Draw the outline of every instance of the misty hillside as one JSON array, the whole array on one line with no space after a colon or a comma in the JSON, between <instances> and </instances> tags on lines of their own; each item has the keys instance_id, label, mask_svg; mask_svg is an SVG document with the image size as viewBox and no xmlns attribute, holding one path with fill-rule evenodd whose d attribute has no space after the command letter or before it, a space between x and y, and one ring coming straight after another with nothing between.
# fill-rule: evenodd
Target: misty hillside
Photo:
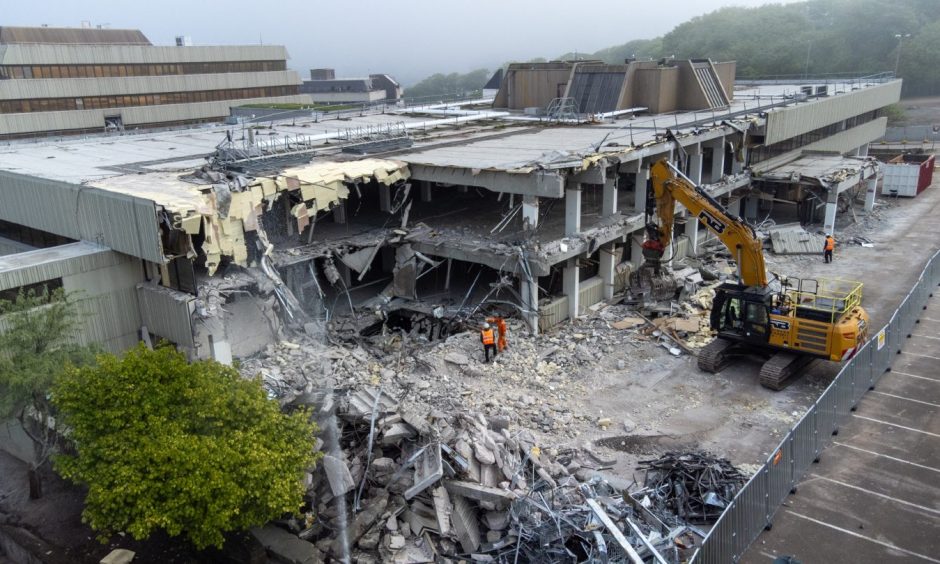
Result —
<instances>
[{"instance_id":1,"label":"misty hillside","mask_svg":"<svg viewBox=\"0 0 940 564\"><path fill-rule=\"evenodd\" d=\"M896 35L911 35L903 38L898 75L905 79L904 97L940 94L940 0L811 0L787 5L769 4L755 8L727 7L693 19L677 26L664 36L651 39L636 39L592 53L567 53L555 59L599 59L609 63L622 63L625 58L635 57L656 59L667 56L736 60L738 78L784 75L794 76L839 73L862 74L894 70L898 55L899 40ZM479 89L490 75L481 69L468 74L434 75L407 89L406 96L432 96Z\"/></svg>"}]
</instances>

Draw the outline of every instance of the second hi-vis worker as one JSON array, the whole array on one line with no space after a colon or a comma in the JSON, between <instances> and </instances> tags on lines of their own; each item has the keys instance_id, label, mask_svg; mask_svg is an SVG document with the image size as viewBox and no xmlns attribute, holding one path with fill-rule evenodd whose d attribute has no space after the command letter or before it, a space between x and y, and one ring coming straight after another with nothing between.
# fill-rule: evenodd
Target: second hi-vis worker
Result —
<instances>
[{"instance_id":1,"label":"second hi-vis worker","mask_svg":"<svg viewBox=\"0 0 940 564\"><path fill-rule=\"evenodd\" d=\"M493 329L489 323L484 323L480 333L481 342L483 345L485 357L485 362L490 362L490 351L492 351L494 359L497 353L496 344L496 336Z\"/></svg>"},{"instance_id":2,"label":"second hi-vis worker","mask_svg":"<svg viewBox=\"0 0 940 564\"><path fill-rule=\"evenodd\" d=\"M508 345L507 338L508 334L508 330L506 322L504 318L499 316L495 316L486 319L487 322L491 324L495 324L497 329L497 351L500 353L504 352Z\"/></svg>"},{"instance_id":3,"label":"second hi-vis worker","mask_svg":"<svg viewBox=\"0 0 940 564\"><path fill-rule=\"evenodd\" d=\"M825 263L831 263L833 258L833 253L835 245L835 240L831 234L827 234L824 244L824 259Z\"/></svg>"}]
</instances>

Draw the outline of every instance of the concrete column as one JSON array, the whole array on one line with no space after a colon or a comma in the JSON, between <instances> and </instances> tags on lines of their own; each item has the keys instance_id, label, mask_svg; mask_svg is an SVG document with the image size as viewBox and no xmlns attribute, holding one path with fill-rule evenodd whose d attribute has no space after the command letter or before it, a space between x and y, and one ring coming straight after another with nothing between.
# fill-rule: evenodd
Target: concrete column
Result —
<instances>
[{"instance_id":1,"label":"concrete column","mask_svg":"<svg viewBox=\"0 0 940 564\"><path fill-rule=\"evenodd\" d=\"M617 174L614 174L606 178L603 188L603 196L601 216L606 217L617 213L618 209Z\"/></svg>"},{"instance_id":2,"label":"concrete column","mask_svg":"<svg viewBox=\"0 0 940 564\"><path fill-rule=\"evenodd\" d=\"M423 202L432 202L432 185L430 181L420 181L420 200Z\"/></svg>"},{"instance_id":3,"label":"concrete column","mask_svg":"<svg viewBox=\"0 0 940 564\"><path fill-rule=\"evenodd\" d=\"M702 182L702 168L703 156L700 147L697 152L689 154L689 177L696 185L700 185Z\"/></svg>"},{"instance_id":4,"label":"concrete column","mask_svg":"<svg viewBox=\"0 0 940 564\"><path fill-rule=\"evenodd\" d=\"M599 275L602 279L603 283L603 298L610 301L613 297L615 288L614 286L616 259L616 246L612 243L602 245L599 251Z\"/></svg>"},{"instance_id":5,"label":"concrete column","mask_svg":"<svg viewBox=\"0 0 940 564\"><path fill-rule=\"evenodd\" d=\"M833 189L828 195L825 210L824 227L824 231L829 234L834 233L836 217L838 205L838 193Z\"/></svg>"},{"instance_id":6,"label":"concrete column","mask_svg":"<svg viewBox=\"0 0 940 564\"><path fill-rule=\"evenodd\" d=\"M344 224L347 222L346 211L346 207L344 203L334 206L332 210L333 214L334 222L340 224Z\"/></svg>"},{"instance_id":7,"label":"concrete column","mask_svg":"<svg viewBox=\"0 0 940 564\"><path fill-rule=\"evenodd\" d=\"M379 186L379 200L380 210L387 213L391 212L391 188L389 185L381 184Z\"/></svg>"},{"instance_id":8,"label":"concrete column","mask_svg":"<svg viewBox=\"0 0 940 564\"><path fill-rule=\"evenodd\" d=\"M715 183L719 182L723 175L724 165L724 157L725 153L724 148L724 138L720 138L717 143L713 147L712 166L711 168L710 183Z\"/></svg>"},{"instance_id":9,"label":"concrete column","mask_svg":"<svg viewBox=\"0 0 940 564\"><path fill-rule=\"evenodd\" d=\"M865 157L868 156L869 150L869 144L867 143L858 148L857 153L858 157L859 156Z\"/></svg>"},{"instance_id":10,"label":"concrete column","mask_svg":"<svg viewBox=\"0 0 940 564\"><path fill-rule=\"evenodd\" d=\"M864 210L868 212L872 211L875 203L877 192L877 177L874 177L867 180L866 195L864 207Z\"/></svg>"},{"instance_id":11,"label":"concrete column","mask_svg":"<svg viewBox=\"0 0 940 564\"><path fill-rule=\"evenodd\" d=\"M743 198L739 198L730 201L727 207L729 213L734 216L741 216L741 203Z\"/></svg>"},{"instance_id":12,"label":"concrete column","mask_svg":"<svg viewBox=\"0 0 940 564\"><path fill-rule=\"evenodd\" d=\"M631 262L634 267L634 271L638 269L643 264L644 260L642 252L642 235L633 235L630 237L631 245Z\"/></svg>"},{"instance_id":13,"label":"concrete column","mask_svg":"<svg viewBox=\"0 0 940 564\"><path fill-rule=\"evenodd\" d=\"M565 193L565 236L573 236L578 234L581 230L581 188L580 183L567 183Z\"/></svg>"},{"instance_id":14,"label":"concrete column","mask_svg":"<svg viewBox=\"0 0 940 564\"><path fill-rule=\"evenodd\" d=\"M538 226L539 212L539 200L537 196L529 195L523 195L522 210L523 231L533 230Z\"/></svg>"},{"instance_id":15,"label":"concrete column","mask_svg":"<svg viewBox=\"0 0 940 564\"><path fill-rule=\"evenodd\" d=\"M694 256L698 254L699 227L699 223L698 219L688 214L684 231L689 241L689 253Z\"/></svg>"},{"instance_id":16,"label":"concrete column","mask_svg":"<svg viewBox=\"0 0 940 564\"><path fill-rule=\"evenodd\" d=\"M648 163L641 162L639 163L635 181L634 194L634 209L638 211L645 211L650 167Z\"/></svg>"},{"instance_id":17,"label":"concrete column","mask_svg":"<svg viewBox=\"0 0 940 564\"><path fill-rule=\"evenodd\" d=\"M758 212L759 199L755 197L746 197L745 200L745 218L749 220L753 220L757 218Z\"/></svg>"},{"instance_id":18,"label":"concrete column","mask_svg":"<svg viewBox=\"0 0 940 564\"><path fill-rule=\"evenodd\" d=\"M576 257L568 260L563 273L563 292L568 298L568 309L569 319L572 321L578 317L580 309L579 296L580 286L578 260Z\"/></svg>"},{"instance_id":19,"label":"concrete column","mask_svg":"<svg viewBox=\"0 0 940 564\"><path fill-rule=\"evenodd\" d=\"M537 278L531 282L524 279L520 279L520 295L523 301L523 307L527 310L524 316L530 330L533 335L537 335L539 331L538 320L538 291Z\"/></svg>"}]
</instances>

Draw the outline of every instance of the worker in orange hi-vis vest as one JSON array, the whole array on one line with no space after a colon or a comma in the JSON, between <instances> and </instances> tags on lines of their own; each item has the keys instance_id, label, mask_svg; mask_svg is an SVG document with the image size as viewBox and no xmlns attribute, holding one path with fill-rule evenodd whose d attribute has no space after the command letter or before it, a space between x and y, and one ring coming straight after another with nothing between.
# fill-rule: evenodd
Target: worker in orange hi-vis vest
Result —
<instances>
[{"instance_id":1,"label":"worker in orange hi-vis vest","mask_svg":"<svg viewBox=\"0 0 940 564\"><path fill-rule=\"evenodd\" d=\"M504 318L499 316L487 318L488 323L496 325L498 337L497 338L497 350L501 353L507 348L508 344L507 340L508 330L506 322Z\"/></svg>"},{"instance_id":2,"label":"worker in orange hi-vis vest","mask_svg":"<svg viewBox=\"0 0 940 564\"><path fill-rule=\"evenodd\" d=\"M835 240L831 234L827 234L825 239L824 246L824 259L825 263L831 263L833 259L833 253L835 246Z\"/></svg>"},{"instance_id":3,"label":"worker in orange hi-vis vest","mask_svg":"<svg viewBox=\"0 0 940 564\"><path fill-rule=\"evenodd\" d=\"M489 323L484 323L480 333L481 341L483 345L485 357L485 362L490 362L490 351L492 351L494 359L497 353L495 332Z\"/></svg>"}]
</instances>

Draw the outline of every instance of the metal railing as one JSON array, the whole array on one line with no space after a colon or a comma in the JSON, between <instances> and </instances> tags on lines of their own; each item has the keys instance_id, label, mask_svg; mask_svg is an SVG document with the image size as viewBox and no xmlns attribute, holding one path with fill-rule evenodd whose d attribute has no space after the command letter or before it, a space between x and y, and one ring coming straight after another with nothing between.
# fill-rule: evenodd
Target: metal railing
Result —
<instances>
[{"instance_id":1,"label":"metal railing","mask_svg":"<svg viewBox=\"0 0 940 564\"><path fill-rule=\"evenodd\" d=\"M737 494L710 531L692 559L692 563L720 563L737 562L763 529L771 525L774 514L824 450L866 392L874 387L882 375L886 372L905 341L910 335L935 287L940 283L940 250L932 256L915 284L885 326L860 348L854 357L844 365L830 385L787 434L763 465Z\"/></svg>"}]
</instances>

